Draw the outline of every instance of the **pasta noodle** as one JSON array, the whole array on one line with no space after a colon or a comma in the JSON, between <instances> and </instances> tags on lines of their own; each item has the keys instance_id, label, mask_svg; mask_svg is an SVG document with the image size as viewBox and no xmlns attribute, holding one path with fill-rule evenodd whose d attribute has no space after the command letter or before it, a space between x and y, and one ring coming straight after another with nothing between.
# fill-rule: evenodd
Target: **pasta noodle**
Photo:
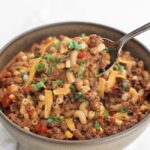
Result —
<instances>
[{"instance_id":1,"label":"pasta noodle","mask_svg":"<svg viewBox=\"0 0 150 150\"><path fill-rule=\"evenodd\" d=\"M86 124L87 122L87 120L85 114L81 111L77 110L74 114L75 119L76 117L79 118L79 119L82 124Z\"/></svg>"},{"instance_id":2,"label":"pasta noodle","mask_svg":"<svg viewBox=\"0 0 150 150\"><path fill-rule=\"evenodd\" d=\"M88 112L87 108L89 104L89 102L87 101L82 103L81 103L79 107L79 108L85 115L86 117L88 113Z\"/></svg>"},{"instance_id":3,"label":"pasta noodle","mask_svg":"<svg viewBox=\"0 0 150 150\"><path fill-rule=\"evenodd\" d=\"M131 97L131 101L134 105L138 100L138 94L136 90L137 89L135 89L131 87L129 91Z\"/></svg>"},{"instance_id":4,"label":"pasta noodle","mask_svg":"<svg viewBox=\"0 0 150 150\"><path fill-rule=\"evenodd\" d=\"M67 79L69 83L73 83L75 80L74 74L71 72L67 71L66 74Z\"/></svg>"},{"instance_id":5,"label":"pasta noodle","mask_svg":"<svg viewBox=\"0 0 150 150\"><path fill-rule=\"evenodd\" d=\"M69 89L70 85L70 84L65 84L63 88L58 88L54 90L53 91L54 95L65 95L69 93L70 93L70 87Z\"/></svg>"},{"instance_id":6,"label":"pasta noodle","mask_svg":"<svg viewBox=\"0 0 150 150\"><path fill-rule=\"evenodd\" d=\"M70 55L70 59L71 65L72 66L76 65L77 58L78 52L79 51L72 51Z\"/></svg>"}]
</instances>

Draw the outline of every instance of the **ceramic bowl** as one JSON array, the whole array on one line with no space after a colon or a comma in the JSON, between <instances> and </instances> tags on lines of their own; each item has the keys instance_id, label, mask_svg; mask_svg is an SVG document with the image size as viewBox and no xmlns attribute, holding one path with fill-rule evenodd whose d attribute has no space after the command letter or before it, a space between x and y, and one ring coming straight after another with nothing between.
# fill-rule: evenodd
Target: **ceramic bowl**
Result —
<instances>
[{"instance_id":1,"label":"ceramic bowl","mask_svg":"<svg viewBox=\"0 0 150 150\"><path fill-rule=\"evenodd\" d=\"M127 146L140 135L147 126L150 120L150 115L147 115L144 119L134 126L124 131L114 135L99 139L95 139L82 141L68 141L52 139L40 136L33 133L28 133L8 119L4 113L0 111L0 120L11 135L22 145L26 147L30 150L78 150L76 149L85 150L120 150ZM71 37L74 36L79 35L82 33L91 34L95 33L112 40L116 40L125 34L124 33L113 28L106 26L98 24L79 22L68 22L64 23L60 23L43 26L38 28L34 29L22 34L11 41L5 46L2 49L0 56L0 72L8 63L20 50L24 50L31 46L32 44L41 40L49 36L58 36L63 34ZM146 47L136 40L132 39L125 45L124 49L130 50L132 55L144 61L146 67L150 72L150 53Z\"/></svg>"}]
</instances>

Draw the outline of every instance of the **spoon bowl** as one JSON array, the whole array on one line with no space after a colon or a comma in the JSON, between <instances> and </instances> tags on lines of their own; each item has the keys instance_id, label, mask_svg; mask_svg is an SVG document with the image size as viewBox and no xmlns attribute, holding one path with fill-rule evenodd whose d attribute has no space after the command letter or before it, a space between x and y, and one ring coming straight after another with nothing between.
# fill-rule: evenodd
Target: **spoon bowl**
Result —
<instances>
[{"instance_id":1,"label":"spoon bowl","mask_svg":"<svg viewBox=\"0 0 150 150\"><path fill-rule=\"evenodd\" d=\"M127 42L134 37L150 29L150 23L148 23L144 25L129 33L124 36L118 40L117 41L113 41L109 39L105 38L103 38L105 44L109 49L110 50L109 53L111 58L110 60L110 64L109 64L105 67L105 71L101 72L103 71L99 71L99 75L100 75L107 71L111 68L112 68L120 54L122 50L122 48L126 43Z\"/></svg>"}]
</instances>

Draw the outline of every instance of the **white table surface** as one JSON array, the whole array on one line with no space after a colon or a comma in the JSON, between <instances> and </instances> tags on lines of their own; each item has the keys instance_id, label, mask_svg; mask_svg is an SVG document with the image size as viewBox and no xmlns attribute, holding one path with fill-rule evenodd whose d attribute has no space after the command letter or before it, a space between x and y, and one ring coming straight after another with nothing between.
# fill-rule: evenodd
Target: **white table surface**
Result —
<instances>
[{"instance_id":1,"label":"white table surface","mask_svg":"<svg viewBox=\"0 0 150 150\"><path fill-rule=\"evenodd\" d=\"M0 48L15 36L34 27L41 26L39 25L63 21L82 21L99 23L114 27L119 29L125 32L128 32L135 28L140 26L150 21L150 1L148 0L102 0L43 0L0 0ZM150 150L150 125L141 136L134 142L124 150ZM14 139L10 137L10 136L0 123L0 150L16 150L16 143ZM137 37L138 41L139 40L149 48L150 48L150 33L149 31Z\"/></svg>"}]
</instances>

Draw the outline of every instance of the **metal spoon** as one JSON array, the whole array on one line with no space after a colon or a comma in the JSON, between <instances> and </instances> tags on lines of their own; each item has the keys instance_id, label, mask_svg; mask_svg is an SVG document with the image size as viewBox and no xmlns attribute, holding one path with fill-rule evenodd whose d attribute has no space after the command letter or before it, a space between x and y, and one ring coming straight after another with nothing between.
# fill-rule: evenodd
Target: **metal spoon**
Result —
<instances>
[{"instance_id":1,"label":"metal spoon","mask_svg":"<svg viewBox=\"0 0 150 150\"><path fill-rule=\"evenodd\" d=\"M118 40L116 41L115 42L110 40L106 38L103 38L104 42L107 47L111 49L110 52L109 51L111 57L110 64L106 66L105 71L101 72L100 70L100 75L107 71L108 70L113 66L116 61L116 60L119 56L122 50L122 48L126 42L127 42L132 38L150 29L150 23L148 23L144 25L129 33L124 36Z\"/></svg>"}]
</instances>

